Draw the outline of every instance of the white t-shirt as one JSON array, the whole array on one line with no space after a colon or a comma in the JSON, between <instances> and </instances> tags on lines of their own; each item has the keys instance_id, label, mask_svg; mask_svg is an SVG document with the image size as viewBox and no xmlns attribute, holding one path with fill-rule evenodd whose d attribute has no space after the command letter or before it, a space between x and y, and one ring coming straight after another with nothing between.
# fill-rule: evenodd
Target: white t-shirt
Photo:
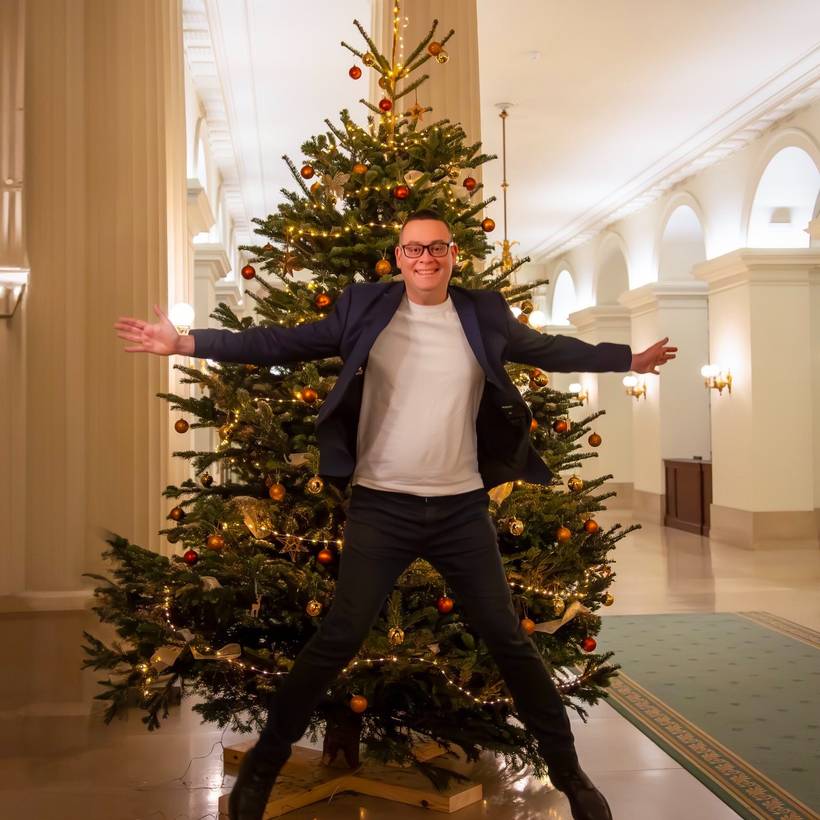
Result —
<instances>
[{"instance_id":1,"label":"white t-shirt","mask_svg":"<svg viewBox=\"0 0 820 820\"><path fill-rule=\"evenodd\" d=\"M476 418L485 380L485 376L465 336L457 313L449 296L442 304L427 306L410 302L405 292L396 312L372 346L365 371L357 445L357 461L351 483L376 489L427 496L456 494L484 487L477 463Z\"/></svg>"}]
</instances>

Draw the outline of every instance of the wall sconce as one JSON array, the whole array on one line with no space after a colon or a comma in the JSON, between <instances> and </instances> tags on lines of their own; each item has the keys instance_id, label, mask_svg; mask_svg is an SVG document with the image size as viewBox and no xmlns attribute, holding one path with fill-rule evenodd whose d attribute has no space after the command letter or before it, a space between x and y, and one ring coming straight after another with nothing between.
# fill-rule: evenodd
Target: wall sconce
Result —
<instances>
[{"instance_id":1,"label":"wall sconce","mask_svg":"<svg viewBox=\"0 0 820 820\"><path fill-rule=\"evenodd\" d=\"M623 378L622 382L626 387L626 394L633 396L638 400L642 395L646 400L646 385L644 381L640 380L634 375L628 375Z\"/></svg>"},{"instance_id":2,"label":"wall sconce","mask_svg":"<svg viewBox=\"0 0 820 820\"><path fill-rule=\"evenodd\" d=\"M534 310L529 317L529 326L537 329L546 325L548 321L545 313L540 310Z\"/></svg>"},{"instance_id":3,"label":"wall sconce","mask_svg":"<svg viewBox=\"0 0 820 820\"><path fill-rule=\"evenodd\" d=\"M195 313L193 308L190 304L184 303L176 303L170 311L169 319L181 335L187 335L192 327Z\"/></svg>"},{"instance_id":4,"label":"wall sconce","mask_svg":"<svg viewBox=\"0 0 820 820\"><path fill-rule=\"evenodd\" d=\"M0 318L11 318L14 314L25 290L29 280L29 270L14 268L0 268Z\"/></svg>"},{"instance_id":5,"label":"wall sconce","mask_svg":"<svg viewBox=\"0 0 820 820\"><path fill-rule=\"evenodd\" d=\"M568 389L570 393L575 394L578 400L583 404L588 399L588 395L587 391L583 390L582 386L579 382L570 384Z\"/></svg>"},{"instance_id":6,"label":"wall sconce","mask_svg":"<svg viewBox=\"0 0 820 820\"><path fill-rule=\"evenodd\" d=\"M719 365L715 364L706 364L701 369L701 374L704 378L705 387L717 389L720 396L724 387L728 389L729 394L731 394L732 378L730 371L727 370L725 375Z\"/></svg>"}]
</instances>

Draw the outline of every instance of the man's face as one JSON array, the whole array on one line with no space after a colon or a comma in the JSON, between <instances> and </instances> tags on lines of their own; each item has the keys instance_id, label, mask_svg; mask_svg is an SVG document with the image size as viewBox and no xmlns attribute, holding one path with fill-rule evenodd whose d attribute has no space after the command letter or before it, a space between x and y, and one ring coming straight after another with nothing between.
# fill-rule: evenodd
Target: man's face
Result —
<instances>
[{"instance_id":1,"label":"man's face","mask_svg":"<svg viewBox=\"0 0 820 820\"><path fill-rule=\"evenodd\" d=\"M407 292L430 295L436 293L440 295L442 302L445 297L448 283L457 257L457 247L452 245L443 257L433 257L427 247L419 258L409 258L400 245L412 244L429 245L437 241L447 243L451 242L451 235L446 224L437 220L413 220L403 227L399 244L396 248L396 263L402 274Z\"/></svg>"}]
</instances>

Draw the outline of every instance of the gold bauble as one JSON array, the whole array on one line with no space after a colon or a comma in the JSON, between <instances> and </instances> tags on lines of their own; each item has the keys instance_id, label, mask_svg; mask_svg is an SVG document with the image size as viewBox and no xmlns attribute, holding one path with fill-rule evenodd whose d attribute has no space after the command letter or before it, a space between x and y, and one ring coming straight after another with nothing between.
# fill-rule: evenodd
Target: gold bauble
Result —
<instances>
[{"instance_id":1,"label":"gold bauble","mask_svg":"<svg viewBox=\"0 0 820 820\"><path fill-rule=\"evenodd\" d=\"M522 520L515 518L511 518L508 524L508 528L510 533L515 536L519 536L523 534L524 528L524 524Z\"/></svg>"},{"instance_id":2,"label":"gold bauble","mask_svg":"<svg viewBox=\"0 0 820 820\"><path fill-rule=\"evenodd\" d=\"M375 267L375 271L379 276L389 275L392 271L392 265L386 258L382 258L376 262Z\"/></svg>"},{"instance_id":3,"label":"gold bauble","mask_svg":"<svg viewBox=\"0 0 820 820\"><path fill-rule=\"evenodd\" d=\"M573 492L578 492L583 488L584 484L583 480L577 475L572 475L567 481L567 485L569 489Z\"/></svg>"},{"instance_id":4,"label":"gold bauble","mask_svg":"<svg viewBox=\"0 0 820 820\"><path fill-rule=\"evenodd\" d=\"M209 549L214 550L220 550L224 548L225 544L224 538L219 534L212 534L207 537L206 544Z\"/></svg>"},{"instance_id":5,"label":"gold bauble","mask_svg":"<svg viewBox=\"0 0 820 820\"><path fill-rule=\"evenodd\" d=\"M523 629L527 635L531 635L535 631L536 625L534 621L529 618L522 618L521 621L521 625Z\"/></svg>"},{"instance_id":6,"label":"gold bauble","mask_svg":"<svg viewBox=\"0 0 820 820\"><path fill-rule=\"evenodd\" d=\"M449 54L443 48L435 57L435 58L439 64L445 64L449 59Z\"/></svg>"},{"instance_id":7,"label":"gold bauble","mask_svg":"<svg viewBox=\"0 0 820 820\"><path fill-rule=\"evenodd\" d=\"M309 616L313 617L317 616L321 613L322 607L322 603L314 599L311 599L306 606L306 612Z\"/></svg>"},{"instance_id":8,"label":"gold bauble","mask_svg":"<svg viewBox=\"0 0 820 820\"><path fill-rule=\"evenodd\" d=\"M530 378L534 383L540 387L547 386L549 383L549 376L541 370L536 369L530 372Z\"/></svg>"},{"instance_id":9,"label":"gold bauble","mask_svg":"<svg viewBox=\"0 0 820 820\"><path fill-rule=\"evenodd\" d=\"M530 383L530 378L527 373L522 371L515 378L515 383L519 386L526 386Z\"/></svg>"},{"instance_id":10,"label":"gold bauble","mask_svg":"<svg viewBox=\"0 0 820 820\"><path fill-rule=\"evenodd\" d=\"M404 641L404 631L399 627L391 627L388 631L388 640L392 646L396 646L402 644Z\"/></svg>"},{"instance_id":11,"label":"gold bauble","mask_svg":"<svg viewBox=\"0 0 820 820\"><path fill-rule=\"evenodd\" d=\"M310 493L316 495L320 494L324 488L324 483L322 478L318 476L313 476L306 482L306 490Z\"/></svg>"},{"instance_id":12,"label":"gold bauble","mask_svg":"<svg viewBox=\"0 0 820 820\"><path fill-rule=\"evenodd\" d=\"M565 609L565 603L563 599L559 597L555 597L553 601L553 610L556 615L562 615Z\"/></svg>"},{"instance_id":13,"label":"gold bauble","mask_svg":"<svg viewBox=\"0 0 820 820\"><path fill-rule=\"evenodd\" d=\"M604 606L610 606L614 603L615 599L613 594L608 593L607 592L604 601Z\"/></svg>"},{"instance_id":14,"label":"gold bauble","mask_svg":"<svg viewBox=\"0 0 820 820\"><path fill-rule=\"evenodd\" d=\"M174 428L178 433L182 434L188 431L189 427L189 423L184 419L179 419L174 423Z\"/></svg>"},{"instance_id":15,"label":"gold bauble","mask_svg":"<svg viewBox=\"0 0 820 820\"><path fill-rule=\"evenodd\" d=\"M520 307L521 311L526 314L530 314L534 309L534 304L529 300L525 300L521 302Z\"/></svg>"},{"instance_id":16,"label":"gold bauble","mask_svg":"<svg viewBox=\"0 0 820 820\"><path fill-rule=\"evenodd\" d=\"M571 540L572 534L570 530L564 526L560 526L556 532L556 540L561 543L565 543Z\"/></svg>"},{"instance_id":17,"label":"gold bauble","mask_svg":"<svg viewBox=\"0 0 820 820\"><path fill-rule=\"evenodd\" d=\"M366 66L371 67L376 63L376 59L372 53L367 52L362 56L362 61Z\"/></svg>"},{"instance_id":18,"label":"gold bauble","mask_svg":"<svg viewBox=\"0 0 820 820\"><path fill-rule=\"evenodd\" d=\"M213 477L208 473L206 472L202 474L200 479L201 483L204 487L210 487L213 483Z\"/></svg>"},{"instance_id":19,"label":"gold bauble","mask_svg":"<svg viewBox=\"0 0 820 820\"><path fill-rule=\"evenodd\" d=\"M362 175L367 172L367 166L362 163L357 163L353 166L352 170L354 174Z\"/></svg>"}]
</instances>

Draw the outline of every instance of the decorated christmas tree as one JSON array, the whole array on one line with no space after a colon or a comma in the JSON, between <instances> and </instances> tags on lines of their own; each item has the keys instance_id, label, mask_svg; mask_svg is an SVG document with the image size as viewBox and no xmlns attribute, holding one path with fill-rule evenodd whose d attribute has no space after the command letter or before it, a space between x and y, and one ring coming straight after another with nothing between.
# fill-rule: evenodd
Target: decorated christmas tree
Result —
<instances>
[{"instance_id":1,"label":"decorated christmas tree","mask_svg":"<svg viewBox=\"0 0 820 820\"><path fill-rule=\"evenodd\" d=\"M160 393L180 415L175 428L212 427L220 433L217 450L176 452L191 463L197 478L167 488L169 526L161 531L178 552L168 557L112 534L105 554L113 566L110 578L97 575L95 612L121 636L110 645L86 632L86 666L111 671L98 698L108 701L107 720L138 697L148 729L158 728L177 688L199 700L193 707L206 721L248 732L263 725L267 701L332 604L339 563L343 559L346 488L319 475L315 419L342 366L338 357L307 363L203 363L202 367L175 365L196 388L192 397ZM492 253L493 220L482 214L495 197L485 197L474 171L489 160L456 123L443 120L423 124L429 110L408 101L428 75L414 76L426 63L444 65L451 32L437 41L435 25L403 64L382 54L357 22L366 46L348 73L357 82L366 70L377 71L384 95L359 126L347 111L304 145L298 163L285 156L296 184L273 215L255 221L260 240L242 274L253 285L256 319L240 318L223 303L212 314L227 330L240 331L273 325L291 327L327 316L340 292L353 282L389 280L394 274L391 257L403 219L416 210L433 208L451 225L460 256L453 284L500 290L526 323L532 308L529 286L512 286L511 274L528 260L483 262ZM357 658L348 664L313 717L310 732L324 732L328 756L352 737L378 759L416 763L435 781L440 773L433 764L415 761L412 747L421 738L461 747L472 760L484 749L502 754L509 764L545 772L534 738L513 717L513 703L486 646L461 615L459 604L433 566L419 558L402 574ZM557 478L551 487L516 481L490 491L500 550L521 621L551 669L566 703L581 714L600 698L617 666L595 649L600 620L595 610L612 602L611 550L633 527L601 527L594 517L610 494L599 490L609 475L583 480L574 472L597 453L581 449L598 412L571 423L568 410L581 405L574 396L551 390L547 373L512 365L509 373L533 411L532 443ZM594 432L586 440L593 449L603 442Z\"/></svg>"}]
</instances>

